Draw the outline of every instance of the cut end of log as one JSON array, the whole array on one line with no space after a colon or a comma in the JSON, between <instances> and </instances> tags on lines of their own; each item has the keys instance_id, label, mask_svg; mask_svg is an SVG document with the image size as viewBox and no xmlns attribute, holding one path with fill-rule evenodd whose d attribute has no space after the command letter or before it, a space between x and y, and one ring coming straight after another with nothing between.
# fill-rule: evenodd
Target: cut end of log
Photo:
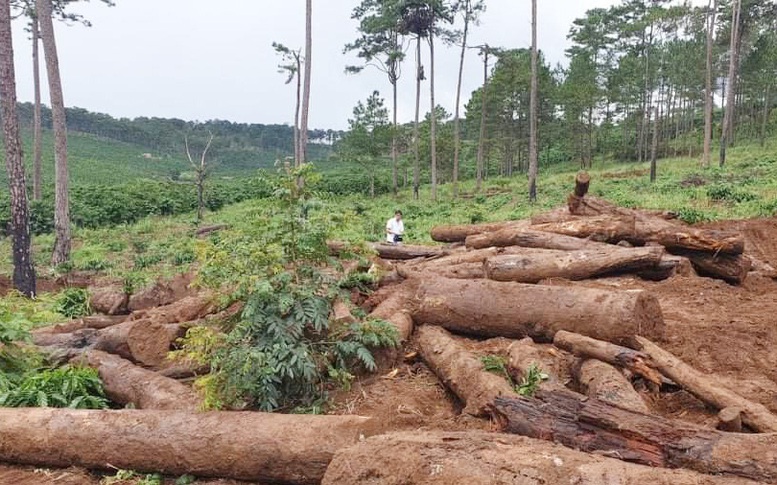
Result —
<instances>
[{"instance_id":1,"label":"cut end of log","mask_svg":"<svg viewBox=\"0 0 777 485\"><path fill-rule=\"evenodd\" d=\"M742 431L742 420L741 422L742 409L738 407L728 407L721 410L718 414L718 422L717 429L728 432L733 432L737 433Z\"/></svg>"}]
</instances>

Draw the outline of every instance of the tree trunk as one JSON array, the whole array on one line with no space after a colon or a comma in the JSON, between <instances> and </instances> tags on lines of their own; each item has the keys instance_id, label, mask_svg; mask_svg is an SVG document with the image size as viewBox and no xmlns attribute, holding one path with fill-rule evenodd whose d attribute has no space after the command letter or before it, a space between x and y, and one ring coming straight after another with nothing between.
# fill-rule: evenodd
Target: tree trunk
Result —
<instances>
[{"instance_id":1,"label":"tree trunk","mask_svg":"<svg viewBox=\"0 0 777 485\"><path fill-rule=\"evenodd\" d=\"M378 253L378 256L384 259L399 260L406 260L420 258L438 257L449 253L445 248L438 246L429 246L397 244L377 243L370 246Z\"/></svg>"},{"instance_id":2,"label":"tree trunk","mask_svg":"<svg viewBox=\"0 0 777 485\"><path fill-rule=\"evenodd\" d=\"M738 41L740 26L741 0L733 0L732 10L733 12L730 48L730 58L728 75L726 103L722 126L720 157L719 166L724 166L726 159L726 149L731 139L731 135L733 131L733 120L735 103L736 81L738 66Z\"/></svg>"},{"instance_id":3,"label":"tree trunk","mask_svg":"<svg viewBox=\"0 0 777 485\"><path fill-rule=\"evenodd\" d=\"M34 95L33 128L33 158L34 162L33 177L33 200L41 200L42 196L42 131L41 108L41 91L40 68L39 54L40 36L39 23L36 13L31 20L33 73Z\"/></svg>"},{"instance_id":4,"label":"tree trunk","mask_svg":"<svg viewBox=\"0 0 777 485\"><path fill-rule=\"evenodd\" d=\"M169 475L191 474L200 477L217 477L296 484L319 484L335 451L353 445L374 432L378 425L369 418L349 416L282 415L253 412L221 412L195 413L180 411L142 410L113 410L99 411L41 408L27 409L0 409L0 458L3 462L56 467L78 466L104 470L129 469L144 472L157 472Z\"/></svg>"},{"instance_id":5,"label":"tree trunk","mask_svg":"<svg viewBox=\"0 0 777 485\"><path fill-rule=\"evenodd\" d=\"M759 137L759 142L761 147L765 146L769 116L771 107L771 84L768 84L765 91L761 125Z\"/></svg>"},{"instance_id":6,"label":"tree trunk","mask_svg":"<svg viewBox=\"0 0 777 485\"><path fill-rule=\"evenodd\" d=\"M673 253L689 259L698 273L703 276L708 276L723 280L736 285L741 284L747 277L752 265L752 260L747 256L741 254L737 255L727 254L717 254L713 252L692 251L672 249Z\"/></svg>"},{"instance_id":7,"label":"tree trunk","mask_svg":"<svg viewBox=\"0 0 777 485\"><path fill-rule=\"evenodd\" d=\"M583 451L605 453L632 462L655 467L691 469L702 473L730 475L773 483L777 478L777 462L774 458L774 450L777 445L777 434L757 435L725 433L654 415L647 415L618 408L599 400L583 398L574 393L557 391L539 391L535 398L511 397L500 397L495 400L495 415L503 431L535 438L547 439Z\"/></svg>"},{"instance_id":8,"label":"tree trunk","mask_svg":"<svg viewBox=\"0 0 777 485\"><path fill-rule=\"evenodd\" d=\"M648 415L649 409L645 402L622 372L609 364L595 359L588 359L581 362L576 368L576 379L580 386L580 390L591 398L600 400L620 408Z\"/></svg>"},{"instance_id":9,"label":"tree trunk","mask_svg":"<svg viewBox=\"0 0 777 485\"><path fill-rule=\"evenodd\" d=\"M661 339L664 332L664 322L660 306L656 297L644 292L619 292L585 288L533 285L477 280L473 281L440 278L421 282L416 296L417 306L414 310L414 321L442 326L452 331L481 336L499 336L511 338L531 337L536 340L551 341L558 330L566 330L613 342L620 342L635 335L643 335Z\"/></svg>"},{"instance_id":10,"label":"tree trunk","mask_svg":"<svg viewBox=\"0 0 777 485\"><path fill-rule=\"evenodd\" d=\"M309 115L311 92L312 62L312 0L306 0L306 19L305 28L306 36L304 60L304 88L302 104L302 108L300 132L300 163L307 163L308 128L309 122Z\"/></svg>"},{"instance_id":11,"label":"tree trunk","mask_svg":"<svg viewBox=\"0 0 777 485\"><path fill-rule=\"evenodd\" d=\"M584 238L590 238L596 241L616 243L623 240L630 241L635 235L635 222L634 218L600 216L553 223L548 223L533 225L532 229L575 237Z\"/></svg>"},{"instance_id":12,"label":"tree trunk","mask_svg":"<svg viewBox=\"0 0 777 485\"><path fill-rule=\"evenodd\" d=\"M197 191L197 199L198 203L197 210L197 220L198 222L203 220L205 207L204 192L204 181L205 175L204 170L199 170L197 173L197 181L196 185Z\"/></svg>"},{"instance_id":13,"label":"tree trunk","mask_svg":"<svg viewBox=\"0 0 777 485\"><path fill-rule=\"evenodd\" d=\"M355 446L342 449L336 453L324 477L322 485L361 485L367 483L374 485L449 485L453 484L486 485L583 484L588 485L754 485L758 482L735 478L707 475L685 470L670 470L632 464L613 458L584 453L543 441L497 433L424 431L392 433L370 438Z\"/></svg>"},{"instance_id":14,"label":"tree trunk","mask_svg":"<svg viewBox=\"0 0 777 485\"><path fill-rule=\"evenodd\" d=\"M420 132L419 128L420 118L420 103L422 75L421 52L421 38L419 35L416 40L416 101L414 127L414 154L415 158L414 163L413 186L413 191L414 199L418 200L420 196Z\"/></svg>"},{"instance_id":15,"label":"tree trunk","mask_svg":"<svg viewBox=\"0 0 777 485\"><path fill-rule=\"evenodd\" d=\"M659 115L657 106L654 110L653 130L652 139L651 155L650 170L650 181L655 183L657 172L657 162L656 160L657 156L658 140L658 121Z\"/></svg>"},{"instance_id":16,"label":"tree trunk","mask_svg":"<svg viewBox=\"0 0 777 485\"><path fill-rule=\"evenodd\" d=\"M14 288L31 299L36 295L36 278L31 253L31 242L29 222L29 211L25 172L23 160L17 108L16 85L10 7L9 1L0 1L0 109L3 127L6 171L9 185L11 212L10 230L12 239L13 279Z\"/></svg>"},{"instance_id":17,"label":"tree trunk","mask_svg":"<svg viewBox=\"0 0 777 485\"><path fill-rule=\"evenodd\" d=\"M539 388L547 390L565 389L565 383L571 381L570 370L573 358L568 354L559 351L552 346L535 344L532 339L528 337L514 342L507 348L507 368L514 382L520 383L525 380L533 367L539 369L547 378L540 382Z\"/></svg>"},{"instance_id":18,"label":"tree trunk","mask_svg":"<svg viewBox=\"0 0 777 485\"><path fill-rule=\"evenodd\" d=\"M392 186L394 196L398 195L398 149L397 145L398 117L398 92L397 79L395 78L391 81L392 87L392 92L393 108L392 113L393 119L392 146L391 150L392 162Z\"/></svg>"},{"instance_id":19,"label":"tree trunk","mask_svg":"<svg viewBox=\"0 0 777 485\"><path fill-rule=\"evenodd\" d=\"M69 205L69 184L67 150L67 131L65 110L52 15L52 5L51 0L36 0L37 11L47 68L55 142L55 242L52 257L52 264L57 265L67 262L70 258L71 243Z\"/></svg>"},{"instance_id":20,"label":"tree trunk","mask_svg":"<svg viewBox=\"0 0 777 485\"><path fill-rule=\"evenodd\" d=\"M96 350L91 350L74 359L74 363L87 365L97 370L109 399L117 404L124 405L130 404L139 409L177 410L194 412L200 408L200 400L195 391L173 379L159 375L155 372L143 369L120 357Z\"/></svg>"},{"instance_id":21,"label":"tree trunk","mask_svg":"<svg viewBox=\"0 0 777 485\"><path fill-rule=\"evenodd\" d=\"M652 247L640 248L612 248L579 250L569 252L554 250L526 248L524 254L501 255L488 258L484 265L486 277L496 281L512 281L524 283L536 283L542 280L552 278L562 278L570 280L583 280L607 274L629 272L653 268L662 260L663 248Z\"/></svg>"},{"instance_id":22,"label":"tree trunk","mask_svg":"<svg viewBox=\"0 0 777 485\"><path fill-rule=\"evenodd\" d=\"M431 197L433 201L437 201L437 165L436 134L437 121L436 116L435 91L435 69L434 32L431 32L429 36L430 58L430 103L431 107L430 116L430 128L431 172Z\"/></svg>"},{"instance_id":23,"label":"tree trunk","mask_svg":"<svg viewBox=\"0 0 777 485\"><path fill-rule=\"evenodd\" d=\"M404 283L395 292L371 311L370 316L376 318L388 321L394 325L398 332L400 343L404 343L409 339L413 332L414 326L409 309L415 289L411 283Z\"/></svg>"},{"instance_id":24,"label":"tree trunk","mask_svg":"<svg viewBox=\"0 0 777 485\"><path fill-rule=\"evenodd\" d=\"M529 198L530 202L535 202L537 198L537 193L536 183L538 168L537 137L538 95L538 85L537 72L538 68L537 35L537 0L532 0L532 35L531 58L531 81L530 104L530 115L529 167L528 173L529 183Z\"/></svg>"},{"instance_id":25,"label":"tree trunk","mask_svg":"<svg viewBox=\"0 0 777 485\"><path fill-rule=\"evenodd\" d=\"M302 163L302 151L300 131L300 119L301 97L302 89L301 62L298 53L295 57L297 69L296 76L297 85L296 88L296 95L295 110L294 125L295 161L294 165L297 169Z\"/></svg>"},{"instance_id":26,"label":"tree trunk","mask_svg":"<svg viewBox=\"0 0 777 485\"><path fill-rule=\"evenodd\" d=\"M634 373L659 386L663 380L661 375L656 369L648 355L635 350L567 331L559 331L554 336L553 343L556 347L568 351L581 358L596 359L616 366L625 368Z\"/></svg>"},{"instance_id":27,"label":"tree trunk","mask_svg":"<svg viewBox=\"0 0 777 485\"><path fill-rule=\"evenodd\" d=\"M423 325L416 330L417 342L420 353L426 363L438 377L465 405L464 412L476 416L487 416L495 398L501 395L514 395L514 390L504 377L488 372L479 358L470 352L453 338L447 331L439 327L427 325Z\"/></svg>"},{"instance_id":28,"label":"tree trunk","mask_svg":"<svg viewBox=\"0 0 777 485\"><path fill-rule=\"evenodd\" d=\"M720 385L713 376L707 376L686 364L675 356L661 348L646 338L636 337L636 346L641 352L649 357L656 369L702 401L718 409L723 409L729 407L736 407L742 409L742 421L756 431L766 433L777 433L777 417L761 404L746 399ZM777 479L777 473L773 476Z\"/></svg>"},{"instance_id":29,"label":"tree trunk","mask_svg":"<svg viewBox=\"0 0 777 485\"><path fill-rule=\"evenodd\" d=\"M456 92L456 98L454 110L454 150L453 173L452 182L453 186L452 190L454 199L458 198L458 184L461 144L460 121L460 114L461 92L464 65L469 29L470 14L471 6L470 7L471 0L466 0L464 6L465 11L464 18L464 25L462 39L462 43L460 55L458 76Z\"/></svg>"},{"instance_id":30,"label":"tree trunk","mask_svg":"<svg viewBox=\"0 0 777 485\"><path fill-rule=\"evenodd\" d=\"M567 251L602 248L604 244L586 239L547 232L531 230L520 227L513 228L509 227L490 232L476 233L466 237L465 244L468 249L480 249L492 247L505 247L516 246L528 248L537 248Z\"/></svg>"},{"instance_id":31,"label":"tree trunk","mask_svg":"<svg viewBox=\"0 0 777 485\"><path fill-rule=\"evenodd\" d=\"M484 78L481 97L481 115L477 159L476 189L479 193L482 188L484 160L486 125L486 113L488 80L488 62L489 48L486 44L483 49L484 59Z\"/></svg>"},{"instance_id":32,"label":"tree trunk","mask_svg":"<svg viewBox=\"0 0 777 485\"><path fill-rule=\"evenodd\" d=\"M527 221L507 221L505 222L500 222L476 224L450 225L436 226L431 229L431 238L435 241L452 243L465 241L469 236L503 230L504 229L519 230L528 228L531 224Z\"/></svg>"}]
</instances>

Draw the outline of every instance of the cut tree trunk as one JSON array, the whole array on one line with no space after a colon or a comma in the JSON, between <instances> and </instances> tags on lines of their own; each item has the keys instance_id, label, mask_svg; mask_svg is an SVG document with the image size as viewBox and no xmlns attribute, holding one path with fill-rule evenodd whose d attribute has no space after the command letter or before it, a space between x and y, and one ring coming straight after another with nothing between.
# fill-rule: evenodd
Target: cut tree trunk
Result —
<instances>
[{"instance_id":1,"label":"cut tree trunk","mask_svg":"<svg viewBox=\"0 0 777 485\"><path fill-rule=\"evenodd\" d=\"M486 371L481 360L471 353L445 330L435 326L425 325L418 328L416 332L418 345L421 355L426 363L438 377L465 405L464 412L476 416L488 416L488 410L497 396L515 394L512 388L505 378Z\"/></svg>"},{"instance_id":2,"label":"cut tree trunk","mask_svg":"<svg viewBox=\"0 0 777 485\"><path fill-rule=\"evenodd\" d=\"M379 243L370 245L377 253L380 258L394 260L407 260L417 258L422 258L439 257L448 254L448 250L441 247L415 245L393 244Z\"/></svg>"},{"instance_id":3,"label":"cut tree trunk","mask_svg":"<svg viewBox=\"0 0 777 485\"><path fill-rule=\"evenodd\" d=\"M131 404L139 409L149 409L195 411L200 407L200 400L195 392L191 388L168 377L161 376L155 372L143 369L120 357L100 351L90 350L75 359L75 362L84 364L96 369L103 384L107 395L113 402L123 405Z\"/></svg>"},{"instance_id":4,"label":"cut tree trunk","mask_svg":"<svg viewBox=\"0 0 777 485\"><path fill-rule=\"evenodd\" d=\"M214 313L217 309L214 296L209 293L204 293L183 298L171 304L144 310L137 311L132 313L130 320L148 319L158 323L162 323L166 324L188 322L197 320Z\"/></svg>"},{"instance_id":5,"label":"cut tree trunk","mask_svg":"<svg viewBox=\"0 0 777 485\"><path fill-rule=\"evenodd\" d=\"M653 268L638 271L636 274L643 279L653 281L661 281L676 276L695 276L696 273L690 260L685 257L668 254L664 254L658 264Z\"/></svg>"},{"instance_id":6,"label":"cut tree trunk","mask_svg":"<svg viewBox=\"0 0 777 485\"><path fill-rule=\"evenodd\" d=\"M673 253L689 259L693 266L700 275L721 279L732 284L740 284L747 278L752 266L752 262L749 257L741 254L736 255L728 254L720 254L697 251L687 251L672 249Z\"/></svg>"},{"instance_id":7,"label":"cut tree trunk","mask_svg":"<svg viewBox=\"0 0 777 485\"><path fill-rule=\"evenodd\" d=\"M98 330L119 324L125 321L129 317L126 315L119 315L115 316L105 315L97 315L93 316L89 316L63 323L53 325L32 330L33 340L38 336L64 334L69 333L88 328ZM34 342L38 345L46 345L38 343Z\"/></svg>"},{"instance_id":8,"label":"cut tree trunk","mask_svg":"<svg viewBox=\"0 0 777 485\"><path fill-rule=\"evenodd\" d=\"M671 470L631 464L612 458L584 453L543 441L497 433L475 432L448 432L434 431L393 433L372 437L357 445L338 451L326 472L322 485L450 485L455 484L478 485L528 485L549 484L614 485L755 485L755 482L735 477L710 476L686 470Z\"/></svg>"},{"instance_id":9,"label":"cut tree trunk","mask_svg":"<svg viewBox=\"0 0 777 485\"><path fill-rule=\"evenodd\" d=\"M580 366L576 366L576 378L582 392L590 397L606 402L614 406L640 413L649 414L649 409L645 402L629 381L620 370L602 361L594 359L587 359L580 362Z\"/></svg>"},{"instance_id":10,"label":"cut tree trunk","mask_svg":"<svg viewBox=\"0 0 777 485\"><path fill-rule=\"evenodd\" d=\"M482 263L464 263L462 264L447 266L438 266L431 270L434 274L441 277L459 279L478 279L485 278L486 274Z\"/></svg>"},{"instance_id":11,"label":"cut tree trunk","mask_svg":"<svg viewBox=\"0 0 777 485\"><path fill-rule=\"evenodd\" d=\"M495 400L494 414L503 431L556 442L582 451L603 453L628 461L651 466L669 468L685 468L704 473L732 475L772 483L777 480L777 434L765 434L761 435L726 433L683 422L621 409L596 399L582 398L575 393L556 391L539 391L535 398L513 397L500 397Z\"/></svg>"},{"instance_id":12,"label":"cut tree trunk","mask_svg":"<svg viewBox=\"0 0 777 485\"><path fill-rule=\"evenodd\" d=\"M451 243L464 241L468 236L501 230L509 228L517 230L528 228L530 224L528 221L508 221L506 222L501 222L467 225L455 225L437 226L431 229L431 236L434 241Z\"/></svg>"},{"instance_id":13,"label":"cut tree trunk","mask_svg":"<svg viewBox=\"0 0 777 485\"><path fill-rule=\"evenodd\" d=\"M513 281L527 283L536 283L547 278L563 278L571 280L582 280L608 274L655 268L661 260L664 250L657 247L635 248L623 248L613 247L604 249L572 251L571 252L541 249L526 249L525 254L493 256L485 261L484 268L487 279L499 281Z\"/></svg>"},{"instance_id":14,"label":"cut tree trunk","mask_svg":"<svg viewBox=\"0 0 777 485\"><path fill-rule=\"evenodd\" d=\"M186 335L187 330L197 323L185 324L167 324L151 321L144 325L138 322L130 328L127 337L127 343L132 359L136 362L145 366L154 367L160 366L166 359L175 342Z\"/></svg>"},{"instance_id":15,"label":"cut tree trunk","mask_svg":"<svg viewBox=\"0 0 777 485\"><path fill-rule=\"evenodd\" d=\"M377 431L378 425L369 418L354 416L283 415L252 412L219 412L199 413L153 410L115 410L99 411L41 408L27 409L0 409L0 458L3 462L56 467L78 466L106 470L125 469L176 476L186 474L204 477L217 477L296 484L319 484L335 451L351 445Z\"/></svg>"},{"instance_id":16,"label":"cut tree trunk","mask_svg":"<svg viewBox=\"0 0 777 485\"><path fill-rule=\"evenodd\" d=\"M467 236L465 245L469 249L480 249L492 247L503 247L516 246L528 248L554 249L567 251L572 250L591 249L602 248L602 243L576 237L529 229L519 228L505 228L501 230Z\"/></svg>"},{"instance_id":17,"label":"cut tree trunk","mask_svg":"<svg viewBox=\"0 0 777 485\"><path fill-rule=\"evenodd\" d=\"M570 352L579 357L584 358L596 359L616 366L625 368L634 373L657 385L662 383L662 375L655 369L650 357L643 353L635 350L567 331L559 331L554 336L553 343L556 347Z\"/></svg>"},{"instance_id":18,"label":"cut tree trunk","mask_svg":"<svg viewBox=\"0 0 777 485\"><path fill-rule=\"evenodd\" d=\"M570 355L547 345L543 346L536 344L528 337L510 344L507 350L508 360L508 370L515 383L519 383L526 378L532 366L536 366L548 377L539 384L541 389L565 389L565 384L571 380L570 371L572 359Z\"/></svg>"},{"instance_id":19,"label":"cut tree trunk","mask_svg":"<svg viewBox=\"0 0 777 485\"><path fill-rule=\"evenodd\" d=\"M416 297L417 305L413 317L416 322L440 325L452 331L482 336L501 336L511 338L531 337L537 340L551 341L558 330L566 330L613 342L623 341L635 335L651 336L660 339L664 332L664 322L660 306L656 297L644 292L620 292L586 288L532 285L478 280L471 281L440 278L421 282Z\"/></svg>"},{"instance_id":20,"label":"cut tree trunk","mask_svg":"<svg viewBox=\"0 0 777 485\"><path fill-rule=\"evenodd\" d=\"M414 327L413 321L411 315L411 305L415 290L415 282L409 281L400 286L394 293L376 307L370 312L370 317L387 321L393 325L397 330L400 343L407 341L413 333Z\"/></svg>"},{"instance_id":21,"label":"cut tree trunk","mask_svg":"<svg viewBox=\"0 0 777 485\"><path fill-rule=\"evenodd\" d=\"M741 417L742 411L740 408L732 407L722 409L718 414L718 423L717 428L722 431L739 433L742 432L742 422Z\"/></svg>"},{"instance_id":22,"label":"cut tree trunk","mask_svg":"<svg viewBox=\"0 0 777 485\"><path fill-rule=\"evenodd\" d=\"M533 225L531 229L581 238L588 238L600 242L616 243L623 240L632 241L636 238L636 220L632 217L597 216L572 220Z\"/></svg>"},{"instance_id":23,"label":"cut tree trunk","mask_svg":"<svg viewBox=\"0 0 777 485\"><path fill-rule=\"evenodd\" d=\"M656 369L702 401L720 410L730 407L739 407L742 411L742 421L756 431L764 433L777 433L777 417L761 404L747 400L734 392L724 387L712 376L707 376L693 368L644 337L635 337L636 346L640 351L649 356Z\"/></svg>"},{"instance_id":24,"label":"cut tree trunk","mask_svg":"<svg viewBox=\"0 0 777 485\"><path fill-rule=\"evenodd\" d=\"M630 241L641 245L650 242L658 243L670 250L686 250L699 251L718 254L730 254L735 255L744 253L745 243L744 235L738 232L701 229L685 226L655 217L638 217L636 222L634 239Z\"/></svg>"}]
</instances>

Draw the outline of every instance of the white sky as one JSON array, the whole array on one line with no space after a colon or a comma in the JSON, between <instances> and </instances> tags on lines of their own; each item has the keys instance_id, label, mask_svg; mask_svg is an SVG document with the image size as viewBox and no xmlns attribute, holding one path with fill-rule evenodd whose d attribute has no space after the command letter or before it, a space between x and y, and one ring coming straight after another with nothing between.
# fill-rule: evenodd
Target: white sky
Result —
<instances>
[{"instance_id":1,"label":"white sky","mask_svg":"<svg viewBox=\"0 0 777 485\"><path fill-rule=\"evenodd\" d=\"M118 0L112 9L94 0L90 3L76 4L73 10L92 20L93 27L57 25L56 29L66 104L121 117L154 116L196 120L221 119L251 123L291 123L293 116L295 90L276 69L279 60L271 46L274 40L295 48L304 45L304 0ZM356 59L342 53L344 45L357 37L356 22L349 17L358 0L315 0L313 4L313 71L310 127L345 129L354 105L377 88L388 101L391 87L383 74L371 69L357 75L344 75L344 67ZM530 0L487 0L488 10L472 33L472 45L485 42L498 47L528 47L530 42ZM588 9L616 4L618 0L539 0L538 44L552 64L563 61L570 24ZM440 46L437 50L437 103L453 111L459 51ZM21 21L16 21L14 42L19 100L32 101L31 50ZM400 120L410 120L414 107L414 85L410 58L400 83ZM482 80L482 63L474 50L466 58L462 105ZM428 111L428 83L424 83L425 101L421 109ZM48 95L44 90L44 103L48 104Z\"/></svg>"}]
</instances>

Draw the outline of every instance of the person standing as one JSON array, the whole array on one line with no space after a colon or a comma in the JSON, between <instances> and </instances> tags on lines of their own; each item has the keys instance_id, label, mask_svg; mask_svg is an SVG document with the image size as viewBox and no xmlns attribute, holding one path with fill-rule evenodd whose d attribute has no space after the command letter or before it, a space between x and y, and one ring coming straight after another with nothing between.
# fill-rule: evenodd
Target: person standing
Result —
<instances>
[{"instance_id":1,"label":"person standing","mask_svg":"<svg viewBox=\"0 0 777 485\"><path fill-rule=\"evenodd\" d=\"M387 221L386 226L387 242L394 244L398 244L402 242L404 233L404 225L402 219L402 213L400 210L396 210L394 216Z\"/></svg>"}]
</instances>

